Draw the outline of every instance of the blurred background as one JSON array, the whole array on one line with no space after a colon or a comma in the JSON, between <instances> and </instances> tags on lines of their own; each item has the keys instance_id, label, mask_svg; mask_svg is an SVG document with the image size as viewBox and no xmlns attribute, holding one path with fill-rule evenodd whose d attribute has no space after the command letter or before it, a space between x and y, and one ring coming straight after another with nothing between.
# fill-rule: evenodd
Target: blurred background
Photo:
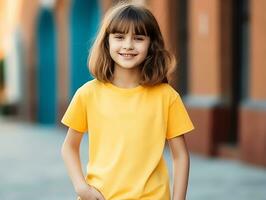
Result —
<instances>
[{"instance_id":1,"label":"blurred background","mask_svg":"<svg viewBox=\"0 0 266 200\"><path fill-rule=\"evenodd\" d=\"M136 0L136 2L146 4L154 14L158 21L165 40L167 49L175 54L178 60L178 66L171 84L181 95L196 128L192 133L185 136L192 158L188 199L196 200L217 199L251 199L262 200L266 199L266 88L266 0ZM0 0L0 164L0 199L74 199L75 195L60 156L60 150L66 131L59 123L72 96L78 87L92 78L87 68L87 60L88 52L97 32L101 18L108 8L117 2L117 0ZM166 145L165 156L171 173L171 161L169 151ZM87 142L85 138L83 160L85 165L87 158Z\"/></svg>"}]
</instances>

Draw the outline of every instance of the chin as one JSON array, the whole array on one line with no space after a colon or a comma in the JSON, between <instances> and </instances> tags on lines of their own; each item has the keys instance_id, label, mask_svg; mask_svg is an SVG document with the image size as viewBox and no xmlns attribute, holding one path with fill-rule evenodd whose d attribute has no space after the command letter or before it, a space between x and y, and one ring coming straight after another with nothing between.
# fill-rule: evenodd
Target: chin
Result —
<instances>
[{"instance_id":1,"label":"chin","mask_svg":"<svg viewBox=\"0 0 266 200\"><path fill-rule=\"evenodd\" d=\"M126 69L131 69L136 68L136 65L121 65L120 64L121 68Z\"/></svg>"},{"instance_id":2,"label":"chin","mask_svg":"<svg viewBox=\"0 0 266 200\"><path fill-rule=\"evenodd\" d=\"M121 67L124 69L135 69L136 67L135 66L131 67L127 66Z\"/></svg>"}]
</instances>

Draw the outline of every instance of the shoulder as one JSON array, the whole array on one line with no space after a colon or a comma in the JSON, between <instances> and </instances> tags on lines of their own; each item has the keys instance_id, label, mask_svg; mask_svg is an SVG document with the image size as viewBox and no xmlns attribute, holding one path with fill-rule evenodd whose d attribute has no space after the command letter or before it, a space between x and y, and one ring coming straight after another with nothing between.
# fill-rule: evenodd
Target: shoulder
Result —
<instances>
[{"instance_id":1,"label":"shoulder","mask_svg":"<svg viewBox=\"0 0 266 200\"><path fill-rule=\"evenodd\" d=\"M167 102L167 105L171 105L176 99L180 98L180 96L178 92L170 85L167 83L161 83L156 85L155 85L149 88L150 92L151 95L155 97L155 96L160 98L163 99L164 102Z\"/></svg>"},{"instance_id":2,"label":"shoulder","mask_svg":"<svg viewBox=\"0 0 266 200\"><path fill-rule=\"evenodd\" d=\"M154 90L160 93L165 96L167 96L171 98L177 98L175 97L179 96L178 90L177 92L170 84L166 83L161 83L155 86L153 86Z\"/></svg>"},{"instance_id":3,"label":"shoulder","mask_svg":"<svg viewBox=\"0 0 266 200\"><path fill-rule=\"evenodd\" d=\"M86 96L90 95L91 93L99 87L100 82L96 79L91 79L93 80L88 81L81 86L77 89L76 94L83 97Z\"/></svg>"},{"instance_id":4,"label":"shoulder","mask_svg":"<svg viewBox=\"0 0 266 200\"><path fill-rule=\"evenodd\" d=\"M100 84L98 80L97 79L94 79L90 80L85 83L76 90L81 93L85 93L98 87L99 87L99 83Z\"/></svg>"}]
</instances>

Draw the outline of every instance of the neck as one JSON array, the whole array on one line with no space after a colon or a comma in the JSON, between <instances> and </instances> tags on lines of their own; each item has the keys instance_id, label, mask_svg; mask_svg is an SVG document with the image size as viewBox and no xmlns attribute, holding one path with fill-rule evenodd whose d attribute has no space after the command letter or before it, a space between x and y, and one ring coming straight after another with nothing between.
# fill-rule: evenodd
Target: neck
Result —
<instances>
[{"instance_id":1,"label":"neck","mask_svg":"<svg viewBox=\"0 0 266 200\"><path fill-rule=\"evenodd\" d=\"M114 72L114 77L112 83L117 86L123 88L133 88L138 86L139 84L139 72L138 68L128 69L124 69L119 67L115 67Z\"/></svg>"}]
</instances>

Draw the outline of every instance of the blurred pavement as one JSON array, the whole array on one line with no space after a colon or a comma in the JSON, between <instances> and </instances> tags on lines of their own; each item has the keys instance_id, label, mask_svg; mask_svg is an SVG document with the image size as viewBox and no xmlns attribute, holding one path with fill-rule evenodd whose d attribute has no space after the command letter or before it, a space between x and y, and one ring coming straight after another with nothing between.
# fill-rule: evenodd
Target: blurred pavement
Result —
<instances>
[{"instance_id":1,"label":"blurred pavement","mask_svg":"<svg viewBox=\"0 0 266 200\"><path fill-rule=\"evenodd\" d=\"M17 122L14 122L0 118L0 200L19 200L24 199L33 200L74 200L76 197L69 178L68 178L65 167L61 158L60 151L61 146L65 137L66 129L62 128ZM190 179L189 183L187 200L266 200L266 168L251 166L235 161L230 161L219 159L212 159L191 155ZM86 145L87 135L83 139L81 151L83 155L82 160L85 169L86 158L87 156ZM171 173L171 161L167 147L164 153Z\"/></svg>"}]
</instances>

